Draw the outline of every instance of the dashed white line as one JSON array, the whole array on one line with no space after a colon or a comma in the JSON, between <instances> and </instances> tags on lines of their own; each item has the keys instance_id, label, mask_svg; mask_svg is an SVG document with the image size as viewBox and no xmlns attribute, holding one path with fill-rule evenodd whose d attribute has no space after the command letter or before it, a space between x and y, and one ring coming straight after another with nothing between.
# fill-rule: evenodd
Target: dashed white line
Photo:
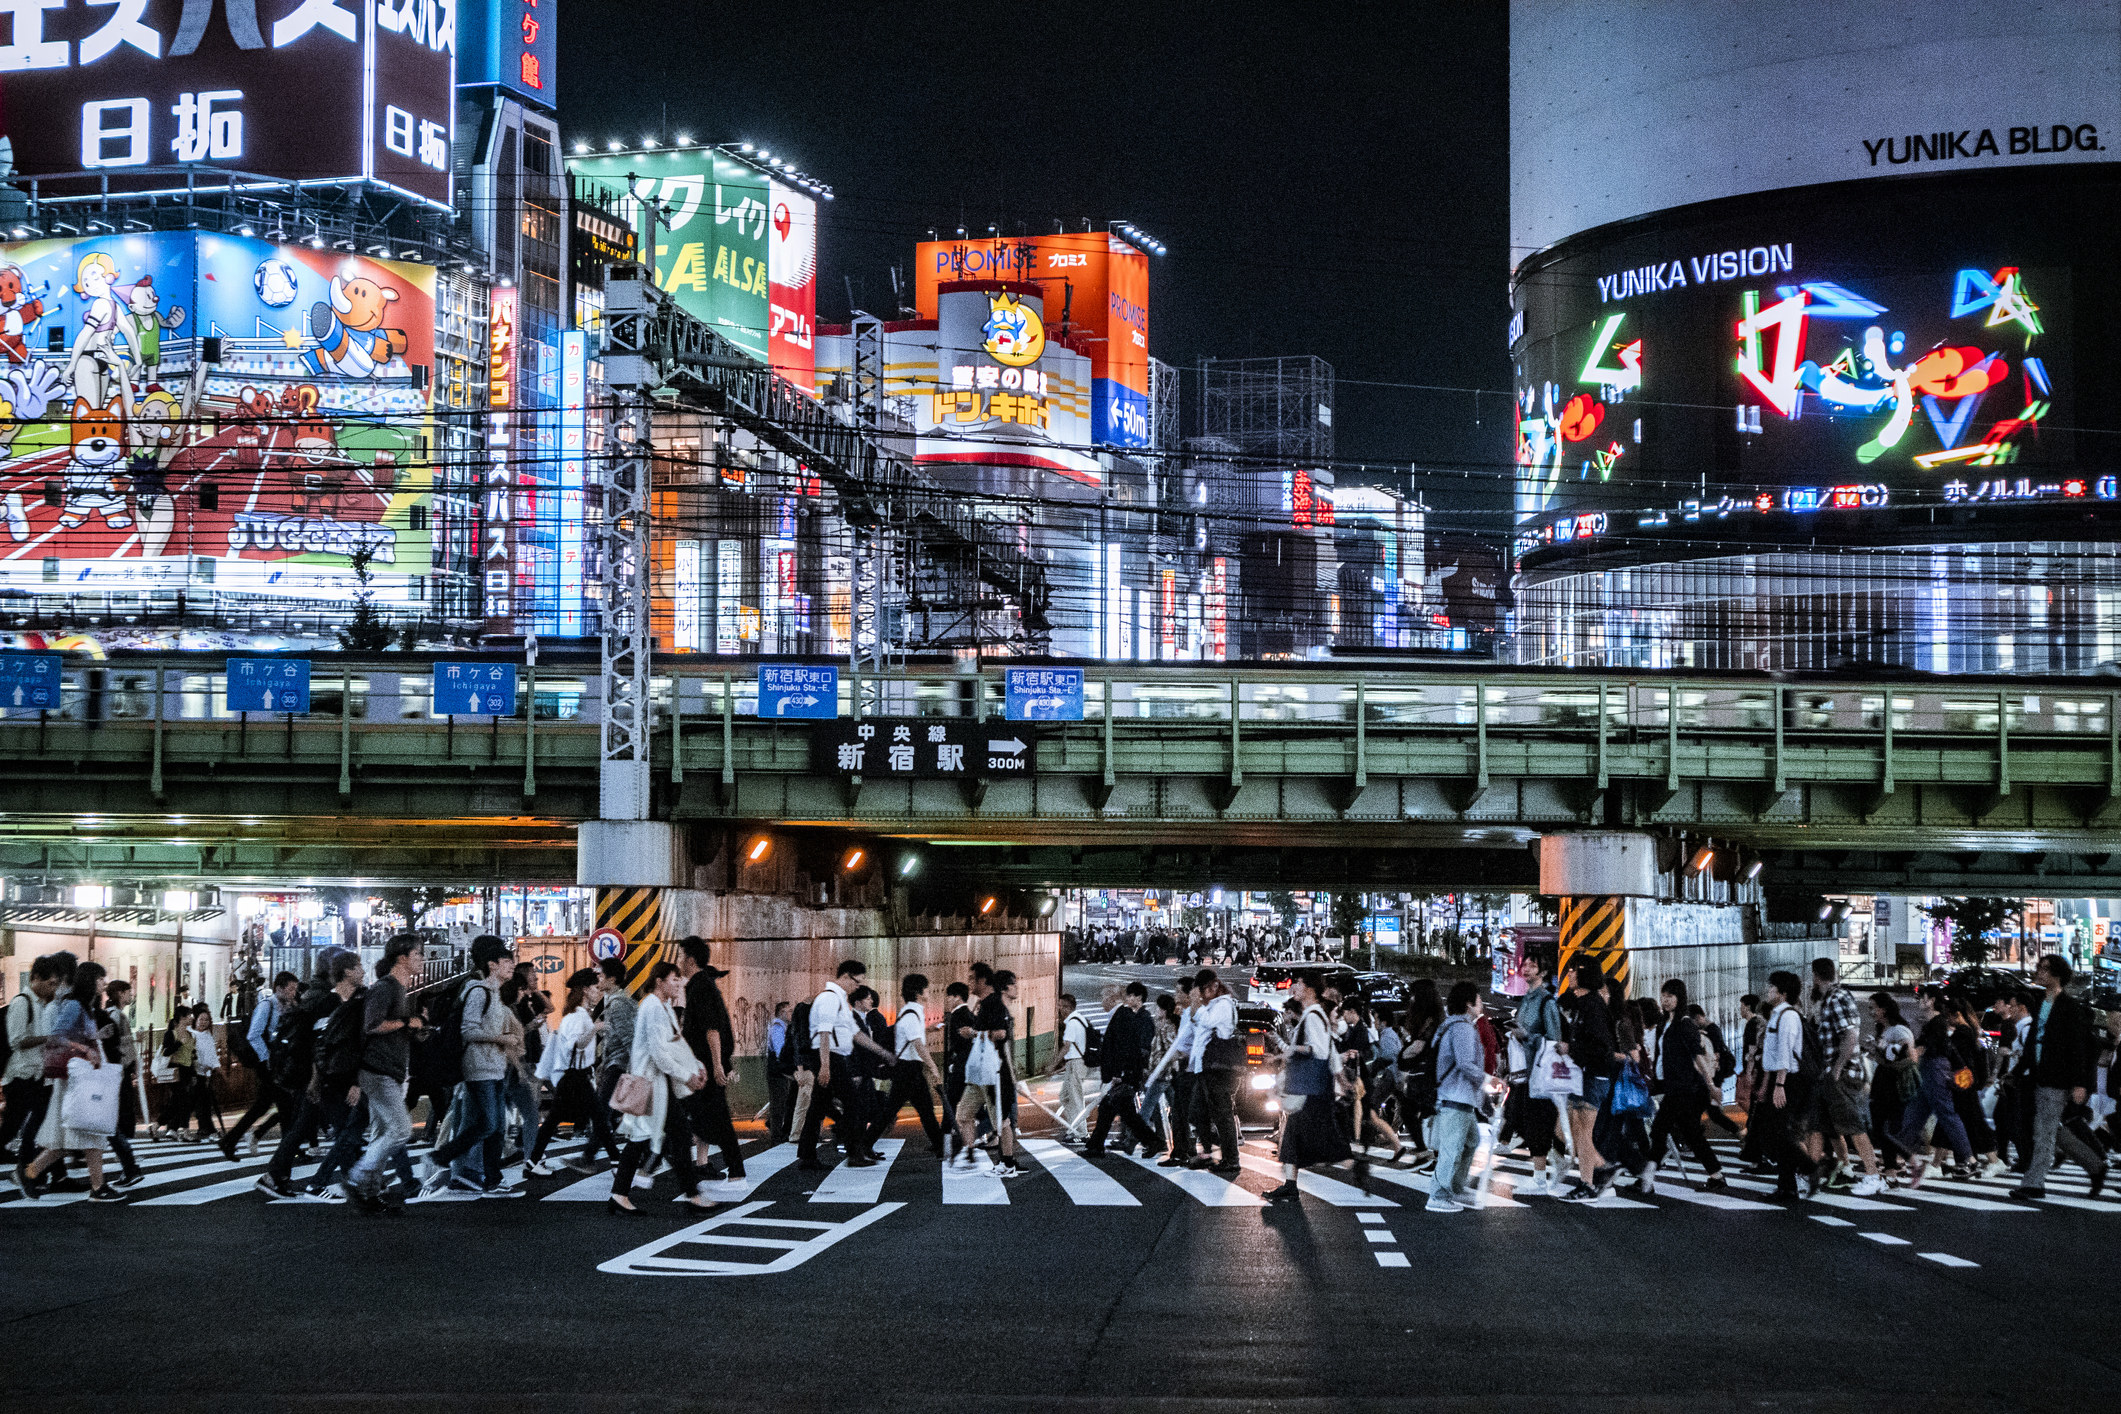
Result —
<instances>
[{"instance_id":1,"label":"dashed white line","mask_svg":"<svg viewBox=\"0 0 2121 1414\"><path fill-rule=\"evenodd\" d=\"M1391 1244L1396 1243L1396 1238L1390 1231L1377 1229L1361 1229L1363 1236L1373 1244Z\"/></svg>"},{"instance_id":2,"label":"dashed white line","mask_svg":"<svg viewBox=\"0 0 2121 1414\"><path fill-rule=\"evenodd\" d=\"M1924 1259L1950 1268L1967 1269L1978 1268L1978 1263L1946 1253L1938 1252L1926 1252L1917 1254Z\"/></svg>"},{"instance_id":3,"label":"dashed white line","mask_svg":"<svg viewBox=\"0 0 2121 1414\"><path fill-rule=\"evenodd\" d=\"M1856 1225L1850 1220L1823 1214L1814 1214L1809 1215L1814 1222L1827 1226L1837 1228L1848 1228Z\"/></svg>"},{"instance_id":4,"label":"dashed white line","mask_svg":"<svg viewBox=\"0 0 2121 1414\"><path fill-rule=\"evenodd\" d=\"M1858 1236L1882 1245L1893 1246L1906 1246L1911 1245L1909 1240L1885 1232L1860 1232Z\"/></svg>"},{"instance_id":5,"label":"dashed white line","mask_svg":"<svg viewBox=\"0 0 2121 1414\"><path fill-rule=\"evenodd\" d=\"M1375 1254L1379 1266L1390 1268L1409 1268L1411 1264L1408 1258L1404 1253L1396 1252L1380 1252Z\"/></svg>"}]
</instances>

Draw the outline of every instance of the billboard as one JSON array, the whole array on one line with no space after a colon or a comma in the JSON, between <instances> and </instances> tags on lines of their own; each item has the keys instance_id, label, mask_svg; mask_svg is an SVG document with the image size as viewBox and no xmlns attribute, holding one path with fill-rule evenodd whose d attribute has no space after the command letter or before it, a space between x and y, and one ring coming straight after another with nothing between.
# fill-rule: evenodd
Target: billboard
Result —
<instances>
[{"instance_id":1,"label":"billboard","mask_svg":"<svg viewBox=\"0 0 2121 1414\"><path fill-rule=\"evenodd\" d=\"M78 188L135 191L185 186L179 166L196 166L328 186L364 178L445 209L450 206L456 41L453 5L444 0L357 5L341 0L113 0L106 4L27 0L5 6L11 31L0 49L0 70L5 72L5 127L20 177L89 172ZM45 194L70 188L46 183Z\"/></svg>"},{"instance_id":2,"label":"billboard","mask_svg":"<svg viewBox=\"0 0 2121 1414\"><path fill-rule=\"evenodd\" d=\"M1572 240L1526 268L1516 290L1517 516L1545 544L1704 519L2116 498L2111 469L2077 429L2106 425L2106 394L2080 408L2080 394L2108 386L2104 341L2075 318L2079 286L2107 290L2106 256L2090 233L2121 207L2121 173L2066 184L2000 173L1866 196L1860 187L1732 199L1701 214L1668 217L1621 238Z\"/></svg>"},{"instance_id":3,"label":"billboard","mask_svg":"<svg viewBox=\"0 0 2121 1414\"><path fill-rule=\"evenodd\" d=\"M1513 0L1510 19L1510 166L1513 263L1571 235L1652 212L1724 197L1824 183L1958 171L2112 162L2121 140L2121 99L2114 57L2121 52L2121 0L2083 0L2064 6L1970 7L1953 0L1896 0L1886 21L1867 7L1819 5L1815 0L1676 0L1620 5ZM1847 106L1806 101L1803 95L1847 95Z\"/></svg>"},{"instance_id":4,"label":"billboard","mask_svg":"<svg viewBox=\"0 0 2121 1414\"><path fill-rule=\"evenodd\" d=\"M770 187L769 246L769 360L776 371L806 391L814 390L816 367L816 298L818 263L817 199L775 181Z\"/></svg>"},{"instance_id":5,"label":"billboard","mask_svg":"<svg viewBox=\"0 0 2121 1414\"><path fill-rule=\"evenodd\" d=\"M461 86L496 85L520 99L549 110L556 107L557 0L456 0L456 24L459 47L458 82Z\"/></svg>"},{"instance_id":6,"label":"billboard","mask_svg":"<svg viewBox=\"0 0 2121 1414\"><path fill-rule=\"evenodd\" d=\"M1010 286L981 282L939 291L933 385L914 389L915 461L1045 468L1090 485L1100 483L1100 468L1090 450L1088 360L1053 341L1046 330L1042 297L1029 285ZM895 347L887 352L887 363L905 361Z\"/></svg>"},{"instance_id":7,"label":"billboard","mask_svg":"<svg viewBox=\"0 0 2121 1414\"><path fill-rule=\"evenodd\" d=\"M433 360L433 268L224 235L177 231L0 245L0 542L0 584L13 591L202 589L350 600L356 555L366 555L379 601L413 603L423 598L429 566L430 461L425 369ZM204 337L223 341L220 364L199 361Z\"/></svg>"},{"instance_id":8,"label":"billboard","mask_svg":"<svg viewBox=\"0 0 2121 1414\"><path fill-rule=\"evenodd\" d=\"M654 260L657 284L685 308L759 362L771 362L768 234L773 198L769 177L754 167L711 149L672 150L570 157L570 172L605 183L623 196L632 177L631 197L621 207L637 231L643 226L633 202L653 200L663 208Z\"/></svg>"},{"instance_id":9,"label":"billboard","mask_svg":"<svg viewBox=\"0 0 2121 1414\"><path fill-rule=\"evenodd\" d=\"M1091 434L1097 444L1130 447L1149 446L1151 409L1148 358L1148 256L1115 236L1097 232L1029 237L1003 242L930 241L917 245L914 285L915 305L923 318L937 319L939 290L951 281L1002 280L1033 284L1040 290L1051 336L1089 358L1092 381Z\"/></svg>"}]
</instances>

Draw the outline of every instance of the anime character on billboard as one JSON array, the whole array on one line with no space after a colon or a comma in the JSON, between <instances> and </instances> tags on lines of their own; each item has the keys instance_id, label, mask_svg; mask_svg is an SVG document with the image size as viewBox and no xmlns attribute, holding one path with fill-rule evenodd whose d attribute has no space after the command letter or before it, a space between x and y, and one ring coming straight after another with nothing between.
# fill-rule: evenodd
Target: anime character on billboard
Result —
<instances>
[{"instance_id":1,"label":"anime character on billboard","mask_svg":"<svg viewBox=\"0 0 2121 1414\"><path fill-rule=\"evenodd\" d=\"M115 398L103 409L77 397L73 405L70 425L71 455L64 472L65 504L57 525L63 530L78 529L92 512L100 515L108 528L115 530L131 527L132 519L128 512L126 492L113 473L125 454L125 436L121 402Z\"/></svg>"},{"instance_id":2,"label":"anime character on billboard","mask_svg":"<svg viewBox=\"0 0 2121 1414\"><path fill-rule=\"evenodd\" d=\"M349 277L343 272L329 280L329 301L316 301L311 310L310 331L317 344L303 358L311 374L368 379L379 375L392 358L405 352L410 344L406 331L382 326L390 304L400 297L396 289L364 276Z\"/></svg>"},{"instance_id":3,"label":"anime character on billboard","mask_svg":"<svg viewBox=\"0 0 2121 1414\"><path fill-rule=\"evenodd\" d=\"M203 362L195 365L180 397L158 384L150 385L137 404L130 428L132 447L127 459L131 498L139 519L142 556L161 555L175 526L175 500L166 484L169 471L178 454L198 437L197 415L208 369Z\"/></svg>"},{"instance_id":4,"label":"anime character on billboard","mask_svg":"<svg viewBox=\"0 0 2121 1414\"><path fill-rule=\"evenodd\" d=\"M28 335L47 310L42 300L49 284L30 285L21 267L11 262L0 261L0 353L10 365L21 366L29 361Z\"/></svg>"},{"instance_id":5,"label":"anime character on billboard","mask_svg":"<svg viewBox=\"0 0 2121 1414\"><path fill-rule=\"evenodd\" d=\"M82 323L71 352L66 380L81 400L99 409L115 398L129 419L132 409L129 363L115 341L120 328L122 305L117 292L118 274L111 257L99 251L81 257L73 290L82 303Z\"/></svg>"},{"instance_id":6,"label":"anime character on billboard","mask_svg":"<svg viewBox=\"0 0 2121 1414\"><path fill-rule=\"evenodd\" d=\"M161 359L161 334L182 325L187 314L181 305L164 315L159 312L160 298L149 275L143 275L138 281L115 292L125 297L126 306L121 320L140 375L151 379L157 375Z\"/></svg>"}]
</instances>

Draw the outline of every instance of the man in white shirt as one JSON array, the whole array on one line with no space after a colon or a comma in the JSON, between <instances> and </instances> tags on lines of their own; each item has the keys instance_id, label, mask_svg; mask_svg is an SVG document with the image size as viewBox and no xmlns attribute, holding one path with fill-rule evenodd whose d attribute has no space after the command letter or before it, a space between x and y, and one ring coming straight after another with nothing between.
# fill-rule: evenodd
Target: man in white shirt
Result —
<instances>
[{"instance_id":1,"label":"man in white shirt","mask_svg":"<svg viewBox=\"0 0 2121 1414\"><path fill-rule=\"evenodd\" d=\"M1072 994L1062 993L1058 998L1061 1015L1059 1070L1062 1077L1061 1116L1069 1141L1080 1139L1086 1134L1084 1084L1087 1076L1088 1022L1078 1014L1078 1002Z\"/></svg>"},{"instance_id":2,"label":"man in white shirt","mask_svg":"<svg viewBox=\"0 0 2121 1414\"><path fill-rule=\"evenodd\" d=\"M835 978L812 1001L808 1022L820 1066L812 1100L805 1115L798 1142L798 1170L818 1171L824 1168L815 1154L827 1107L837 1109L836 1130L851 1166L866 1166L877 1162L861 1129L851 1060L856 1023L848 995L865 982L866 966L857 959L848 959L839 964Z\"/></svg>"},{"instance_id":3,"label":"man in white shirt","mask_svg":"<svg viewBox=\"0 0 2121 1414\"><path fill-rule=\"evenodd\" d=\"M927 1047L929 979L923 974L907 974L902 983L902 1005L894 1023L889 1096L882 1101L865 1146L874 1151L875 1141L891 1130L903 1106L912 1104L937 1158L944 1154L942 1131L934 1108L934 1092L942 1088L942 1077Z\"/></svg>"},{"instance_id":4,"label":"man in white shirt","mask_svg":"<svg viewBox=\"0 0 2121 1414\"><path fill-rule=\"evenodd\" d=\"M11 999L5 1011L6 1066L4 1076L5 1116L0 1121L0 1154L19 1132L22 1136L16 1162L23 1166L38 1155L36 1136L49 1101L50 1085L43 1078L42 1050L49 1031L48 1015L66 970L56 953L35 958L27 988Z\"/></svg>"},{"instance_id":5,"label":"man in white shirt","mask_svg":"<svg viewBox=\"0 0 2121 1414\"><path fill-rule=\"evenodd\" d=\"M1777 1164L1778 1180L1773 1198L1792 1200L1798 1198L1797 1175L1810 1172L1812 1166L1790 1130L1806 1106L1801 1071L1806 1021L1793 1003L1803 985L1794 972L1778 971L1770 975L1763 997L1767 1018L1761 1063L1765 1093L1756 1095L1748 1119L1749 1130L1759 1125L1763 1159Z\"/></svg>"},{"instance_id":6,"label":"man in white shirt","mask_svg":"<svg viewBox=\"0 0 2121 1414\"><path fill-rule=\"evenodd\" d=\"M1240 1171L1239 1142L1235 1106L1236 1088L1243 1069L1242 1049L1234 1065L1227 1063L1227 1046L1217 1048L1217 1055L1211 1055L1211 1045L1236 1041L1237 1021L1235 1001L1212 969L1203 967L1196 979L1196 992L1205 999L1195 1013L1190 1066L1195 1078L1191 1112L1202 1152L1188 1167L1208 1168L1207 1148L1219 1145L1222 1158L1212 1166L1217 1174L1234 1175ZM1220 1056L1223 1063L1209 1064Z\"/></svg>"},{"instance_id":7,"label":"man in white shirt","mask_svg":"<svg viewBox=\"0 0 2121 1414\"><path fill-rule=\"evenodd\" d=\"M1158 1163L1159 1168L1191 1167L1197 1153L1193 1134L1192 1103L1197 1081L1191 1067L1194 1033L1194 1016L1199 1004L1192 978L1180 977L1175 984L1179 1020L1172 1043L1158 1064L1157 1073L1169 1067L1171 1074L1168 1083L1171 1135L1171 1149ZM1152 1089L1157 1075L1151 1074Z\"/></svg>"}]
</instances>

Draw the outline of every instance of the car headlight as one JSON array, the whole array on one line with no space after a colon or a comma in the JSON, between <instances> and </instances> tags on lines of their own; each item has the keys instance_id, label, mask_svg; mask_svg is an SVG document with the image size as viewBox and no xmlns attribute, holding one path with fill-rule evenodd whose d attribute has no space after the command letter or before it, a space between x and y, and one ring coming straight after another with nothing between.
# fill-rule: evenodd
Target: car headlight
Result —
<instances>
[{"instance_id":1,"label":"car headlight","mask_svg":"<svg viewBox=\"0 0 2121 1414\"><path fill-rule=\"evenodd\" d=\"M1257 1074L1252 1077L1250 1082L1252 1090L1259 1091L1266 1091L1274 1088L1275 1080L1270 1074Z\"/></svg>"},{"instance_id":2,"label":"car headlight","mask_svg":"<svg viewBox=\"0 0 2121 1414\"><path fill-rule=\"evenodd\" d=\"M1270 1098L1265 1101L1264 1108L1270 1112L1278 1112L1281 1108L1278 1099L1274 1098Z\"/></svg>"}]
</instances>

